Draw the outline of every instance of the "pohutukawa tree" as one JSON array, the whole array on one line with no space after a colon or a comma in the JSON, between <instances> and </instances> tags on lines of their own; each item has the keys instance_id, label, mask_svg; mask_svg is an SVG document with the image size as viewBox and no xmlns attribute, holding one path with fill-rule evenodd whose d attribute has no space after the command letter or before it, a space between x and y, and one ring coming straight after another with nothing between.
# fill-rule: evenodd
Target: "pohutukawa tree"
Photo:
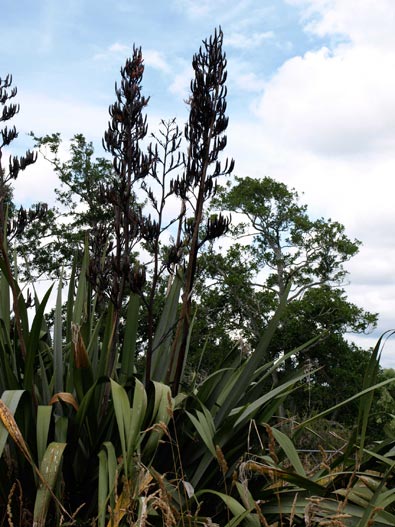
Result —
<instances>
[{"instance_id":1,"label":"pohutukawa tree","mask_svg":"<svg viewBox=\"0 0 395 527\"><path fill-rule=\"evenodd\" d=\"M369 356L346 341L345 333L367 333L376 326L377 315L366 311L348 301L342 286L347 276L345 265L358 251L360 242L350 239L340 223L325 218L311 219L306 205L300 203L298 193L282 183L267 177L260 179L236 178L233 187L220 189L212 205L222 210L237 213L241 221L229 229L234 239L226 254L218 254L213 246L203 257L200 266L203 270L198 289L199 317L197 323L201 334L212 335L207 347L211 356L206 362L206 374L218 368L229 347L226 340L230 334L238 334L253 350L288 285L292 285L287 300L282 322L277 329L267 353L266 360L278 359L286 349L295 349L311 338L321 336L306 353L297 355L284 362L281 375L289 375L304 365L319 369L311 375L308 388L313 395L311 409L307 403L306 394L300 389L287 402L295 401L291 411L309 412L312 408L316 411L335 404L350 395L361 380ZM191 343L195 361L202 349ZM355 362L359 364L358 375L355 368L342 367ZM203 286L210 280L210 288Z\"/></svg>"},{"instance_id":2,"label":"pohutukawa tree","mask_svg":"<svg viewBox=\"0 0 395 527\"><path fill-rule=\"evenodd\" d=\"M312 220L307 213L307 206L299 203L298 193L293 189L288 189L285 184L266 177L260 180L246 177L236 179L236 184L230 189L222 188L218 196L216 205L222 210L227 210L244 215L245 221L236 226L233 230L235 236L240 237L248 236L252 243L245 248L260 269L266 268L270 274L262 287L272 291L278 298L282 295L288 283L292 283L289 300L299 298L306 290L326 284L335 285L341 284L347 274L343 265L358 252L360 244L358 240L350 240L345 233L344 226L329 219Z\"/></svg>"}]
</instances>

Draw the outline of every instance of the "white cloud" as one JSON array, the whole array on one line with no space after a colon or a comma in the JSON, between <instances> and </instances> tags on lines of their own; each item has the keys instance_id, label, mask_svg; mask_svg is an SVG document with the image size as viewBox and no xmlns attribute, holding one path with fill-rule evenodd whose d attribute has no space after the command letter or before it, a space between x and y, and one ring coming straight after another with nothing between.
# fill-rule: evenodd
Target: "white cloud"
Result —
<instances>
[{"instance_id":1,"label":"white cloud","mask_svg":"<svg viewBox=\"0 0 395 527\"><path fill-rule=\"evenodd\" d=\"M18 101L23 109L14 121L21 135L33 130L36 135L42 135L57 132L61 132L64 139L69 139L77 133L81 133L91 140L96 141L101 139L108 123L108 109L105 105L97 106L88 103L82 100L68 99L59 99L39 93L21 91L18 95Z\"/></svg>"},{"instance_id":2,"label":"white cloud","mask_svg":"<svg viewBox=\"0 0 395 527\"><path fill-rule=\"evenodd\" d=\"M227 68L228 74L228 80L229 90L233 92L235 87L240 92L260 93L261 94L265 85L264 79L253 70L253 65L250 63L233 57L229 59Z\"/></svg>"},{"instance_id":3,"label":"white cloud","mask_svg":"<svg viewBox=\"0 0 395 527\"><path fill-rule=\"evenodd\" d=\"M306 29L320 36L339 34L347 36L353 43L359 45L367 44L371 46L393 45L395 41L394 23L395 19L395 3L391 0L359 0L357 4L352 0L287 0L289 4L299 6L302 10L302 17L306 25Z\"/></svg>"},{"instance_id":4,"label":"white cloud","mask_svg":"<svg viewBox=\"0 0 395 527\"><path fill-rule=\"evenodd\" d=\"M190 84L194 74L191 64L183 62L178 69L179 73L175 74L172 82L169 87L170 93L177 96L181 99L187 99L190 93Z\"/></svg>"},{"instance_id":5,"label":"white cloud","mask_svg":"<svg viewBox=\"0 0 395 527\"><path fill-rule=\"evenodd\" d=\"M170 70L169 64L166 61L162 53L156 50L146 49L148 50L143 50L143 55L145 64L150 67L154 68L167 74Z\"/></svg>"},{"instance_id":6,"label":"white cloud","mask_svg":"<svg viewBox=\"0 0 395 527\"><path fill-rule=\"evenodd\" d=\"M108 51L108 52L113 53L120 53L124 54L125 53L130 52L131 47L117 42L109 46Z\"/></svg>"},{"instance_id":7,"label":"white cloud","mask_svg":"<svg viewBox=\"0 0 395 527\"><path fill-rule=\"evenodd\" d=\"M116 42L112 44L104 51L99 52L94 55L93 59L98 61L111 60L115 57L131 57L133 52L133 47L119 42ZM143 49L142 51L145 65L166 73L170 72L170 68L164 56L160 51L152 49Z\"/></svg>"},{"instance_id":8,"label":"white cloud","mask_svg":"<svg viewBox=\"0 0 395 527\"><path fill-rule=\"evenodd\" d=\"M216 9L220 9L228 4L228 0L217 0L214 2L211 0L174 0L174 4L177 9L185 13L189 16L193 18L199 17L206 16Z\"/></svg>"},{"instance_id":9,"label":"white cloud","mask_svg":"<svg viewBox=\"0 0 395 527\"><path fill-rule=\"evenodd\" d=\"M278 140L297 148L305 148L314 152L330 155L340 155L373 151L380 149L393 149L395 142L395 130L393 124L395 120L395 53L367 47L341 45L332 53L326 47L314 52L308 52L302 57L295 57L284 63L265 88L265 93L257 107L257 114L262 118L266 127L270 127L277 136Z\"/></svg>"},{"instance_id":10,"label":"white cloud","mask_svg":"<svg viewBox=\"0 0 395 527\"><path fill-rule=\"evenodd\" d=\"M14 190L14 198L17 206L29 207L35 203L41 202L46 203L50 206L55 205L56 199L55 188L61 188L61 182L54 170L53 165L47 160L53 157L48 147L43 148L41 152L37 151L37 159L35 163L29 166L23 171L20 172L16 180L11 183ZM62 133L62 140L59 146L57 154L58 158L63 162L67 161L70 157L70 149L71 141ZM30 150L34 149L31 144ZM5 154L9 155L8 150Z\"/></svg>"},{"instance_id":11,"label":"white cloud","mask_svg":"<svg viewBox=\"0 0 395 527\"><path fill-rule=\"evenodd\" d=\"M306 194L302 198L314 215L328 217L345 224L347 235L361 239L364 245L349 265L350 281L347 292L351 301L372 312L380 312L379 328L373 336L357 340L362 345L373 345L380 333L395 326L395 216L393 204L395 189L395 41L394 23L395 5L391 0L361 0L356 7L354 0L288 0L300 8L306 30L320 36L333 38L326 48L314 49L286 61L265 84L263 94L254 109L258 120L254 127L249 123L230 123L228 152L237 159L236 170L237 175L272 176ZM395 364L395 342L393 338L385 348L382 361L384 365Z\"/></svg>"},{"instance_id":12,"label":"white cloud","mask_svg":"<svg viewBox=\"0 0 395 527\"><path fill-rule=\"evenodd\" d=\"M238 32L232 33L226 37L224 42L226 46L232 47L240 49L246 49L255 48L261 46L265 41L273 39L274 34L271 30L266 32L254 33L242 33Z\"/></svg>"},{"instance_id":13,"label":"white cloud","mask_svg":"<svg viewBox=\"0 0 395 527\"><path fill-rule=\"evenodd\" d=\"M247 73L241 73L234 78L233 79L237 86L240 90L253 93L262 91L265 84L264 80L257 75L253 72Z\"/></svg>"},{"instance_id":14,"label":"white cloud","mask_svg":"<svg viewBox=\"0 0 395 527\"><path fill-rule=\"evenodd\" d=\"M30 207L33 203L42 202L47 203L51 205L55 203L55 194L54 189L60 185L60 181L54 173L52 166L40 156L36 163L27 168L26 170L20 173L13 186L15 199L16 203L25 207Z\"/></svg>"}]
</instances>

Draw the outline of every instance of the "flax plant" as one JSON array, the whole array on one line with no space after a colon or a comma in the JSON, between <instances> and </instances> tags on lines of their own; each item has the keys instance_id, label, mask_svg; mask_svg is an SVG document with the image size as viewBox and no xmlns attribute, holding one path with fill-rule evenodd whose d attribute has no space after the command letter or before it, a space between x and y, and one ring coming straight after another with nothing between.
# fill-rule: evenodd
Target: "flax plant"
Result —
<instances>
[{"instance_id":1,"label":"flax plant","mask_svg":"<svg viewBox=\"0 0 395 527\"><path fill-rule=\"evenodd\" d=\"M111 121L104 141L114 160L115 182L102 189L102 197L114 208L114 246L92 255L86 242L83 260L73 266L65 310L62 301L62 278L58 286L53 330L44 317L52 288L39 300L35 294L34 307L21 293L3 236L0 259L0 525L15 525L18 510L20 526L34 525L163 526L290 527L295 526L380 527L395 525L395 494L393 480L395 438L379 438L375 446L366 443L366 432L374 390L393 381L377 382L381 340L374 350L360 393L293 428L278 417L283 401L311 371L300 371L272 386L271 380L290 358L306 353L318 336L296 349L286 350L278 360L266 362L273 335L283 319L291 283L282 292L277 310L264 330L256 348L241 356L237 347L230 350L221 368L198 384L188 387L182 381L193 322L191 307L197 255L204 243L226 232L229 220L221 216L204 218L205 204L215 193L216 179L233 171L233 161L222 167L218 159L226 144L226 59L222 49L223 37L221 29L208 39L193 60L195 74L190 101L190 118L186 127L188 150L183 161L177 156L179 129L166 127L164 157L152 146L145 155L139 147L148 130L142 112L149 101L140 94L144 59L138 47L121 71L122 83L116 90L117 101L110 107ZM145 242L155 254L160 248L160 235L168 226L162 222L163 202L169 192L180 199L180 214L173 223L179 229L172 256L154 257L154 275L167 268L170 285L157 324L152 316L148 325L152 330L148 348L139 348L141 306L149 307L157 284L146 295L144 266L132 257L134 248ZM359 399L359 410L351 438L336 456L309 475L294 444L295 437L329 412ZM157 214L157 219L144 215L134 190L143 188ZM150 177L162 188L161 203L154 198ZM184 172L169 183L166 175L182 166ZM137 359L147 364L138 371ZM14 330L12 317L22 325ZM186 254L185 261L178 252L182 249ZM167 166L166 155L174 156ZM9 299L13 296L13 313Z\"/></svg>"}]
</instances>

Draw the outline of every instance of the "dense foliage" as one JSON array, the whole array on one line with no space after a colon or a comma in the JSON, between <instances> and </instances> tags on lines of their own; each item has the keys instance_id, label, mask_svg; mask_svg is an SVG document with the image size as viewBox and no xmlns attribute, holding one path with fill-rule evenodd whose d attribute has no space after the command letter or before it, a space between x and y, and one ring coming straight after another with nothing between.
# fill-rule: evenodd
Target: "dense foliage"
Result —
<instances>
[{"instance_id":1,"label":"dense foliage","mask_svg":"<svg viewBox=\"0 0 395 527\"><path fill-rule=\"evenodd\" d=\"M395 447L392 424L374 443L367 437L371 408L382 408L383 424L391 410L393 374L379 372L380 342L370 353L357 349L343 339L345 330L365 331L376 322L375 316L348 302L340 285L345 275L343 263L355 254L359 243L348 239L342 226L327 219L311 220L294 192L268 178L259 181L237 178L232 188L219 187L219 182L232 174L234 162L221 159L226 145L226 61L221 30L205 41L193 60L194 78L191 84L190 113L183 137L175 121L165 122L147 147L146 99L141 88L144 69L142 50L135 48L123 67L103 144L113 159L95 158L92 146L81 134L72 139L70 159L63 161L59 155L61 139L58 133L35 139L61 180L56 209L38 205L29 211L13 208L11 181L36 158L33 154L11 159L8 171L0 164L0 525L110 525L318 526L323 525L364 527L395 525L392 452ZM0 81L1 121L11 120L20 108L7 102L17 95L9 77ZM45 317L53 285L40 300L34 287L41 274L57 278L56 304L50 317ZM227 252L219 250L216 241L227 236L253 235L253 244L233 243ZM318 464L302 456L300 446L318 446ZM17 136L16 130L3 128L0 154ZM348 430L337 424L335 441L324 430L330 419L342 419ZM218 210L244 214L246 220L235 225ZM25 284L32 288L32 295L24 292Z\"/></svg>"}]
</instances>

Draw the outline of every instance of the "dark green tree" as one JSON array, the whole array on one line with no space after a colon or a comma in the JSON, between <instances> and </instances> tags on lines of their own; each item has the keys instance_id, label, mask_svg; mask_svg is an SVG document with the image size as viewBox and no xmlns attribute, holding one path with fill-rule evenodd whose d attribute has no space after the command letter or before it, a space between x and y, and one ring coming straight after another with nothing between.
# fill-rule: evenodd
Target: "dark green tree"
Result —
<instances>
[{"instance_id":1,"label":"dark green tree","mask_svg":"<svg viewBox=\"0 0 395 527\"><path fill-rule=\"evenodd\" d=\"M43 276L47 278L58 278L62 269L65 280L70 276L73 261L80 265L86 239L92 255L96 253L101 257L105 246L110 247L113 240L112 225L112 211L109 205L100 199L100 190L102 185L110 183L114 176L111 162L106 159L95 157L93 145L81 134L75 135L70 142L68 159L64 160L60 154L63 142L59 132L41 137L33 136L36 146L45 160L51 164L54 174L60 183L55 189L56 201L55 205L47 209L47 213L40 222L35 222L27 226L18 238L18 251L21 256L21 267L25 280L32 280Z\"/></svg>"},{"instance_id":2,"label":"dark green tree","mask_svg":"<svg viewBox=\"0 0 395 527\"><path fill-rule=\"evenodd\" d=\"M260 180L247 177L236 179L236 183L233 187L221 190L217 198L216 204L220 209L242 214L244 221L236 225L233 232L237 238L248 237L252 240L248 251L260 268L266 270L269 274L265 280L265 286L281 297L288 283L292 284L289 300L297 298L307 289L325 284L340 285L347 274L343 265L357 253L360 244L359 240L351 240L346 236L344 226L329 219L320 218L313 221L307 214L307 206L299 203L298 193L284 184L267 177Z\"/></svg>"},{"instance_id":3,"label":"dark green tree","mask_svg":"<svg viewBox=\"0 0 395 527\"><path fill-rule=\"evenodd\" d=\"M358 347L346 338L346 334L364 334L376 325L377 316L365 311L349 301L343 290L323 285L306 291L304 295L288 304L283 322L279 327L273 340L271 349L274 356L279 356L285 349L294 349L315 336L320 336L319 340L304 352L285 364L284 370L279 372L280 377L290 375L294 370L303 369L311 373L289 400L287 409L293 415L307 416L333 406L358 392L362 384L364 375L371 353ZM331 419L350 425L354 422L356 402L331 415Z\"/></svg>"},{"instance_id":4,"label":"dark green tree","mask_svg":"<svg viewBox=\"0 0 395 527\"><path fill-rule=\"evenodd\" d=\"M369 434L373 441L376 441L378 436L384 432L386 436L392 439L395 437L395 391L394 384L389 384L375 391L375 396L373 401L372 416L369 425ZM378 375L378 380L379 382L395 378L395 370L392 368L383 368Z\"/></svg>"},{"instance_id":5,"label":"dark green tree","mask_svg":"<svg viewBox=\"0 0 395 527\"><path fill-rule=\"evenodd\" d=\"M297 368L307 368L313 372L304 390L289 400L294 402L289 410L293 412L296 408L302 412L317 411L325 405L334 404L357 390L363 376L363 366L370 356L346 341L345 333L367 333L376 323L378 317L349 302L342 287L346 274L343 264L358 252L359 242L350 240L339 223L323 219L313 220L309 217L306 205L301 205L296 191L290 190L283 184L268 178L261 180L236 178L235 187L221 189L214 201L214 207L231 212L240 221L230 228L234 242L226 252L221 252L214 246L200 258L201 276L196 324L200 333L211 335L206 344L204 359L200 362L203 345L197 334L192 346L193 368L199 364L205 375L219 367L229 348L229 337L239 344L240 352L253 348L261 335L289 282L292 286L284 316L271 344L267 360L278 358L285 352L296 348L312 338L319 337L319 341L302 355L287 361L277 376L292 375ZM358 355L361 368L355 368L355 379L347 364L354 364ZM211 330L214 323L216 327L215 337Z\"/></svg>"}]
</instances>

